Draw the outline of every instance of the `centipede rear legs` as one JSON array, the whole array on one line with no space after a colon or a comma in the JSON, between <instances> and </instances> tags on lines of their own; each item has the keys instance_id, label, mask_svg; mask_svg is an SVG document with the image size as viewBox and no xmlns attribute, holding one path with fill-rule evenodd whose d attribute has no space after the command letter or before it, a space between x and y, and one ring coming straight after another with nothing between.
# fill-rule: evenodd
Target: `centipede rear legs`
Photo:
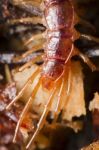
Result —
<instances>
[{"instance_id":1,"label":"centipede rear legs","mask_svg":"<svg viewBox=\"0 0 99 150\"><path fill-rule=\"evenodd\" d=\"M25 106L23 110L20 115L20 117L17 124L14 136L13 141L14 142L16 142L17 134L20 126L24 118L24 116L27 112L28 111L35 96L40 86L41 80L41 78L39 78L38 81L35 86L32 92L31 96ZM33 81L38 74L39 74L40 70L40 68L38 68L32 75L28 80L21 91L19 93L15 98L6 108L7 109L9 109L22 95L27 87L29 83L33 82Z\"/></svg>"},{"instance_id":2,"label":"centipede rear legs","mask_svg":"<svg viewBox=\"0 0 99 150\"><path fill-rule=\"evenodd\" d=\"M42 115L41 116L40 120L37 125L37 128L33 136L27 146L27 150L29 148L31 144L34 140L40 130L44 124L46 119L46 117L51 108L52 102L53 104L54 96L55 94L58 89L59 89L59 91L57 105L55 112L56 117L60 111L61 107L60 108L61 104L61 100L63 91L63 88L65 91L65 84L68 77L65 73L67 73L67 67L65 71L61 76L60 76L58 81L54 84L56 85L56 84L58 85L54 87L54 91L53 89L52 92L51 96L50 96L48 101L46 105L45 104L45 108ZM14 137L13 141L15 142L16 140L17 134L20 126L22 122L25 115L29 109L31 105L31 104L33 101L34 97L37 92L40 85L41 79L42 78L40 78L37 83L32 92L31 96L28 101L22 112L20 116L20 118L17 124ZM10 108L13 103L17 101L24 92L25 89L28 84L28 82L33 82L33 80L35 77L39 72L39 70L37 70L27 82L23 89L20 91L18 95L12 103L10 103L10 104L7 108L7 109ZM68 92L67 92L68 94L70 90L69 89L70 85L68 85Z\"/></svg>"},{"instance_id":3,"label":"centipede rear legs","mask_svg":"<svg viewBox=\"0 0 99 150\"><path fill-rule=\"evenodd\" d=\"M58 99L55 111L54 112L54 117L55 117L53 122L54 124L54 122L57 118L59 112L60 112L62 104L61 106L61 100L63 92L64 89L65 91L65 82L66 84L65 80L66 80L65 76L67 72L64 71L63 73L55 83L54 88L52 91L52 93L48 100L47 104L43 107L45 107L40 119L37 125L37 128L35 132L27 145L26 148L29 149L31 145L34 141L41 128L43 127L47 116L49 111L51 110L51 106L53 102L55 94L59 88L59 90ZM57 87L56 85L57 83Z\"/></svg>"},{"instance_id":4,"label":"centipede rear legs","mask_svg":"<svg viewBox=\"0 0 99 150\"><path fill-rule=\"evenodd\" d=\"M56 107L54 113L54 118L52 123L55 123L57 120L59 114L63 109L64 111L64 106L66 106L68 102L69 97L71 92L70 92L72 88L72 82L71 67L71 62L69 62L68 65L68 67L66 67L63 75L60 87L58 96L56 97L58 97ZM66 93L64 105L62 102L63 102L62 98L63 98L64 93Z\"/></svg>"},{"instance_id":5,"label":"centipede rear legs","mask_svg":"<svg viewBox=\"0 0 99 150\"><path fill-rule=\"evenodd\" d=\"M7 105L6 109L9 109L15 102L19 100L24 93L25 89L27 88L28 84L33 82L35 78L39 73L40 72L40 68L39 68L34 71L34 72L27 81L21 90L18 94L9 105Z\"/></svg>"},{"instance_id":6,"label":"centipede rear legs","mask_svg":"<svg viewBox=\"0 0 99 150\"><path fill-rule=\"evenodd\" d=\"M32 92L31 96L27 102L22 112L21 113L20 117L15 130L15 134L13 140L13 142L16 142L16 139L19 128L23 120L25 115L29 109L37 92L40 86L41 80L42 79L39 79Z\"/></svg>"},{"instance_id":7,"label":"centipede rear legs","mask_svg":"<svg viewBox=\"0 0 99 150\"><path fill-rule=\"evenodd\" d=\"M64 106L65 108L68 103L69 97L71 93L70 90L71 92L72 86L72 81L71 66L71 62L69 62L67 66L64 66L64 71L56 82L55 81L54 87L52 91L52 93L48 100L47 104L46 104L43 112L39 121L37 125L37 128L35 132L27 145L26 148L29 149L31 145L34 141L38 133L44 125L44 124L46 120L46 116L47 118L48 113L51 109L51 105L53 104L54 97L56 92L58 93L56 107L54 113L53 111L54 115L54 119L52 123L53 123L57 120L58 114L62 111L60 110L64 110ZM64 92L66 93L64 105L63 106L63 102L62 100Z\"/></svg>"}]
</instances>

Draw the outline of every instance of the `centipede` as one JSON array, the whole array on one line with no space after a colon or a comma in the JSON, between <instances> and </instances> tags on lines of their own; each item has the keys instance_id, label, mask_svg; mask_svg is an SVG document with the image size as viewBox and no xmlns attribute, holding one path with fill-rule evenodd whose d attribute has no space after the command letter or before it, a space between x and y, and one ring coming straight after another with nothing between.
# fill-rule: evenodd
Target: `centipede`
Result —
<instances>
[{"instance_id":1,"label":"centipede","mask_svg":"<svg viewBox=\"0 0 99 150\"><path fill-rule=\"evenodd\" d=\"M16 126L15 133L13 141L15 142L16 140L17 134L23 120L23 119L27 112L32 102L34 97L35 97L40 86L41 86L47 90L51 90L51 93L46 105L45 106L43 112L37 125L37 127L33 135L28 143L25 149L29 149L31 145L34 141L39 132L42 128L44 125L47 116L50 110L51 106L53 102L54 96L57 91L59 91L58 94L57 105L55 111L55 119L61 110L61 101L63 94L65 84L68 83L68 90L66 93L66 97L68 96L71 91L71 84L72 80L71 75L71 58L75 55L76 55L80 56L83 60L92 70L96 70L96 66L90 61L88 57L80 52L74 45L74 41L80 37L81 36L90 40L95 40L93 41L99 42L97 38L91 37L93 36L80 35L80 33L75 31L75 25L79 19L77 19L77 15L75 13L74 5L73 0L46 0L42 2L43 10L43 20L42 17L37 17L39 18L33 17L29 22L40 23L42 22L46 27L46 31L42 34L38 35L32 38L34 39L43 37L44 41L41 43L33 47L33 49L29 51L22 55L22 58L26 57L26 56L35 51L38 49L40 49L44 48L44 53L43 58L44 62L32 75L28 80L22 89L14 99L7 105L6 109L9 109L21 96L24 92L29 82L33 82L33 81L38 74L40 74L40 76L35 86L32 91L32 93L23 110L21 114L18 122ZM41 54L34 59L20 68L19 71L21 71L25 68L34 63L38 60L42 58ZM21 18L20 22L27 21L25 17L23 20ZM31 38L25 43L27 44L33 39ZM17 20L13 20L13 21L9 23L13 23L12 24L17 22ZM32 2L36 5L37 3L41 3L41 1L37 1L39 2ZM69 82L64 82L67 81Z\"/></svg>"}]
</instances>

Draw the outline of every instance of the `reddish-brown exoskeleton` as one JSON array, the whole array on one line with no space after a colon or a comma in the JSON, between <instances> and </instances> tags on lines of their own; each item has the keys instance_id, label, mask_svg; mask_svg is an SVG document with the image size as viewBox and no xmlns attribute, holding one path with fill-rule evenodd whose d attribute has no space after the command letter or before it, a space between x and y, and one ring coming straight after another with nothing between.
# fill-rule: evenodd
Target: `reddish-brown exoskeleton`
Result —
<instances>
[{"instance_id":1,"label":"reddish-brown exoskeleton","mask_svg":"<svg viewBox=\"0 0 99 150\"><path fill-rule=\"evenodd\" d=\"M76 54L80 55L89 66L93 69L95 69L95 66L90 62L88 58L76 50L73 43L75 39L79 37L79 34L75 34L74 26L76 21L75 18L74 6L73 5L72 0L45 0L44 5L45 7L44 12L44 16L47 28L46 35L46 44L44 45L45 49L45 52L44 63L42 66L41 70L37 69L29 79L23 88L15 98L7 107L7 109L20 98L24 91L30 81L34 80L37 74L41 73L40 79L39 80L35 86L31 95L23 111L22 112L15 131L14 141L15 141L17 134L19 128L26 113L29 108L29 107L41 84L44 88L49 89L47 90L52 89L52 94L51 94L45 107L42 115L37 125L37 128L27 146L27 150L44 124L47 115L50 109L53 98L58 88L60 90L59 91L56 109L55 111L57 115L60 111L61 99L65 83L66 83L65 80L68 80L68 91L66 94L68 95L70 91L71 87L71 73L70 75L71 69L71 57ZM30 51L26 53L23 57L30 53L36 49L42 48L43 43L35 47ZM37 57L34 61L35 63L35 61L40 58ZM38 23L38 20L41 21L40 17L37 21ZM19 70L22 70L24 67L23 67ZM26 63L25 67L28 66ZM30 61L29 64L30 66Z\"/></svg>"}]
</instances>

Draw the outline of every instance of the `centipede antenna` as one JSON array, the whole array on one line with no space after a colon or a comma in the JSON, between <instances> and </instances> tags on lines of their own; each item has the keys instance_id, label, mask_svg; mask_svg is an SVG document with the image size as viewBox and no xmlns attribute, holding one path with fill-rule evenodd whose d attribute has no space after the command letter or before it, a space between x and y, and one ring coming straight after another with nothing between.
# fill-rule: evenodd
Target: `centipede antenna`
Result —
<instances>
[{"instance_id":1,"label":"centipede antenna","mask_svg":"<svg viewBox=\"0 0 99 150\"><path fill-rule=\"evenodd\" d=\"M33 49L29 50L22 55L22 58L24 58L29 55L31 54L31 53L43 48L43 44L46 42L42 41L43 42L39 44L31 48Z\"/></svg>"},{"instance_id":2,"label":"centipede antenna","mask_svg":"<svg viewBox=\"0 0 99 150\"><path fill-rule=\"evenodd\" d=\"M24 70L38 61L42 59L43 54L42 54L38 56L37 56L32 60L28 62L21 67L19 69L20 72Z\"/></svg>"},{"instance_id":3,"label":"centipede antenna","mask_svg":"<svg viewBox=\"0 0 99 150\"><path fill-rule=\"evenodd\" d=\"M81 37L87 40L97 42L95 43L99 43L99 38L94 37L94 36L83 34L81 34Z\"/></svg>"},{"instance_id":4,"label":"centipede antenna","mask_svg":"<svg viewBox=\"0 0 99 150\"><path fill-rule=\"evenodd\" d=\"M49 98L48 102L45 106L45 108L41 117L37 125L37 128L35 132L29 142L26 147L26 149L30 149L29 148L37 135L40 130L43 126L45 122L46 117L50 109L53 99L55 93L57 88L55 87L53 90L53 91L50 97Z\"/></svg>"},{"instance_id":5,"label":"centipede antenna","mask_svg":"<svg viewBox=\"0 0 99 150\"><path fill-rule=\"evenodd\" d=\"M14 136L13 141L14 142L16 142L16 139L19 128L22 122L25 115L29 109L30 105L31 107L31 101L32 103L33 99L35 96L37 92L39 87L40 87L41 79L40 77L32 92L31 96L25 106L21 114L18 122L16 127Z\"/></svg>"},{"instance_id":6,"label":"centipede antenna","mask_svg":"<svg viewBox=\"0 0 99 150\"><path fill-rule=\"evenodd\" d=\"M36 24L43 24L42 17L25 17L27 18L15 19L9 20L8 19L7 24L14 25L20 23L31 23L35 25Z\"/></svg>"},{"instance_id":7,"label":"centipede antenna","mask_svg":"<svg viewBox=\"0 0 99 150\"><path fill-rule=\"evenodd\" d=\"M33 81L39 72L40 69L38 67L37 69L27 81L21 90L18 94L11 102L11 103L8 104L6 108L6 110L10 108L22 95L30 82L32 81L33 83Z\"/></svg>"},{"instance_id":8,"label":"centipede antenna","mask_svg":"<svg viewBox=\"0 0 99 150\"><path fill-rule=\"evenodd\" d=\"M30 38L28 39L30 40L26 40L24 43L24 46L26 46L30 43L32 42L30 41L36 41L42 39L44 39L43 34L45 33L39 33L34 35Z\"/></svg>"}]
</instances>

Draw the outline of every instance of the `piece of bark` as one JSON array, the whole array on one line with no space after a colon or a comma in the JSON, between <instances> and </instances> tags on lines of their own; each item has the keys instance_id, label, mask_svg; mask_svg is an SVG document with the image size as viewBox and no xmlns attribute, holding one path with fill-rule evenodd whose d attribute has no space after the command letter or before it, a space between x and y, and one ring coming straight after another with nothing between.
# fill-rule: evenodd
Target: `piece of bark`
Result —
<instances>
[{"instance_id":1,"label":"piece of bark","mask_svg":"<svg viewBox=\"0 0 99 150\"><path fill-rule=\"evenodd\" d=\"M94 137L96 141L97 140L99 139L99 94L96 92L94 95L94 97L92 101L90 102L89 109L91 111L92 115L92 121L94 133Z\"/></svg>"},{"instance_id":2,"label":"piece of bark","mask_svg":"<svg viewBox=\"0 0 99 150\"><path fill-rule=\"evenodd\" d=\"M6 106L13 100L16 95L16 88L15 83L12 83L4 86L0 85L0 146L3 145L6 147L6 145L12 143L13 138L15 130L16 124L18 121L21 113L24 107L24 105L23 104L19 102L17 103L8 110L5 110ZM32 112L29 111L26 116L25 115L19 131L18 133L17 140L17 144L22 144L23 147L23 143L28 139L29 135L30 134L28 133L33 134L35 126L36 126L38 119L38 115L36 113Z\"/></svg>"},{"instance_id":3,"label":"piece of bark","mask_svg":"<svg viewBox=\"0 0 99 150\"><path fill-rule=\"evenodd\" d=\"M94 111L95 109L99 109L99 94L96 92L94 95L94 97L92 101L90 102L89 109L90 111Z\"/></svg>"},{"instance_id":4,"label":"piece of bark","mask_svg":"<svg viewBox=\"0 0 99 150\"><path fill-rule=\"evenodd\" d=\"M80 149L83 150L99 150L99 141L95 142L91 144L87 147Z\"/></svg>"}]
</instances>

